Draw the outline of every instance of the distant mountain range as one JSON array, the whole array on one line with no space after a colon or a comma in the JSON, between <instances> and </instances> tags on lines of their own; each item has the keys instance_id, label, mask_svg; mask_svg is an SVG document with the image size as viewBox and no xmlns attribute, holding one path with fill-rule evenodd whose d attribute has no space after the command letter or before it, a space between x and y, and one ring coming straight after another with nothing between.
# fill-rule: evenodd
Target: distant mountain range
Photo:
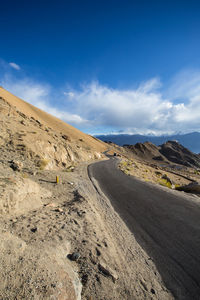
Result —
<instances>
[{"instance_id":1,"label":"distant mountain range","mask_svg":"<svg viewBox=\"0 0 200 300\"><path fill-rule=\"evenodd\" d=\"M109 142L109 141L121 146L125 145L123 144L132 145L139 143L150 142L158 146L170 140L175 140L177 141L185 147L189 149L193 152L196 153L200 153L200 133L198 132L191 132L193 133L184 134L180 134L168 136L160 136L130 135L126 134L112 135L103 135L95 136L99 139L103 141Z\"/></svg>"}]
</instances>

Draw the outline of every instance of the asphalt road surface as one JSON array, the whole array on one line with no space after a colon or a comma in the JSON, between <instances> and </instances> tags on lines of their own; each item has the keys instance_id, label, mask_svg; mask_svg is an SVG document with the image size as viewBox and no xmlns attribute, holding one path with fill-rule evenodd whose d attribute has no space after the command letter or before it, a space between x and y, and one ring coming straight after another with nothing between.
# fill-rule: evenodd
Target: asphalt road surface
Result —
<instances>
[{"instance_id":1,"label":"asphalt road surface","mask_svg":"<svg viewBox=\"0 0 200 300\"><path fill-rule=\"evenodd\" d=\"M121 171L117 169L117 159L112 158L109 160L96 163L89 166L88 171L90 177L94 177L98 182L101 189L110 200L114 208L120 215L134 235L138 242L151 258L154 262L166 286L172 293L176 299L200 299L200 203L191 200L189 196L185 197L180 194L168 192L152 184L146 183L126 175Z\"/></svg>"}]
</instances>

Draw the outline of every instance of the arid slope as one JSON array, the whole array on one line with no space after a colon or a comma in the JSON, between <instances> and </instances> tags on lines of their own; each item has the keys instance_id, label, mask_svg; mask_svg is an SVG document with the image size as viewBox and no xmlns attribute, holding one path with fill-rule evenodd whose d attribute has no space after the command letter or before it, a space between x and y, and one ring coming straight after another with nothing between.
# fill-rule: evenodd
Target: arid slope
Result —
<instances>
[{"instance_id":1,"label":"arid slope","mask_svg":"<svg viewBox=\"0 0 200 300\"><path fill-rule=\"evenodd\" d=\"M66 167L77 162L101 158L104 155L101 153L107 149L106 144L80 131L55 117L39 109L15 96L4 89L0 87L0 109L1 121L0 125L1 131L1 135L0 139L3 144L22 152L23 151L33 160L38 160L38 164L40 164L39 159L45 167L45 168L52 169L56 167Z\"/></svg>"}]
</instances>

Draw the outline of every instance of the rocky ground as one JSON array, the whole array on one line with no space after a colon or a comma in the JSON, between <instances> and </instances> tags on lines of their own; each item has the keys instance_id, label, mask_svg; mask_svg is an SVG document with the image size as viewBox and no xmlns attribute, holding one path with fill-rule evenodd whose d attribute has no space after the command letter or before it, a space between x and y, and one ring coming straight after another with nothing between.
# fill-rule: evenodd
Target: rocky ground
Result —
<instances>
[{"instance_id":1,"label":"rocky ground","mask_svg":"<svg viewBox=\"0 0 200 300\"><path fill-rule=\"evenodd\" d=\"M119 166L123 172L129 175L134 176L142 180L165 186L169 188L176 189L180 189L185 186L190 185L189 192L195 192L195 190L191 188L194 184L195 188L198 186L198 190L200 190L200 172L199 163L200 161L197 155L191 152L178 143L173 141L172 142L168 142L163 145L159 147L156 146L151 143L147 142L143 144L139 143L135 145L119 147L123 149L123 154L121 151L121 162ZM165 149L165 156L158 150ZM178 161L178 157L182 164L173 161ZM183 158L181 162L181 157Z\"/></svg>"},{"instance_id":2,"label":"rocky ground","mask_svg":"<svg viewBox=\"0 0 200 300\"><path fill-rule=\"evenodd\" d=\"M87 163L82 163L72 171L60 170L44 170L36 169L33 173L31 165L29 171L27 163L25 174L23 168L19 171L14 171L10 166L9 158L5 152L0 164L0 186L1 200L5 200L2 206L0 224L1 247L0 264L0 299L118 299L173 299L172 295L167 291L151 257L146 254L136 241L134 237L119 216L112 207L109 201L98 188L99 184L95 183L97 191L87 176ZM59 183L56 183L56 175L59 179Z\"/></svg>"},{"instance_id":3,"label":"rocky ground","mask_svg":"<svg viewBox=\"0 0 200 300\"><path fill-rule=\"evenodd\" d=\"M87 176L87 164L78 165L73 172L40 170L35 173L27 172L25 179L22 171L13 171L3 160L0 165L0 173L1 193L5 198L5 193L12 195L13 191L23 194L23 197L16 197L15 202L4 205L5 210L1 213L0 228L1 242L0 269L0 299L7 299L135 299L170 299L171 295L165 288L159 275L152 261L135 241L134 237L113 209L109 201L102 195L97 192ZM28 184L29 188L26 193L22 188ZM56 183L56 176L59 176L59 184ZM18 203L23 198L20 208ZM30 189L31 183L35 189Z\"/></svg>"}]
</instances>

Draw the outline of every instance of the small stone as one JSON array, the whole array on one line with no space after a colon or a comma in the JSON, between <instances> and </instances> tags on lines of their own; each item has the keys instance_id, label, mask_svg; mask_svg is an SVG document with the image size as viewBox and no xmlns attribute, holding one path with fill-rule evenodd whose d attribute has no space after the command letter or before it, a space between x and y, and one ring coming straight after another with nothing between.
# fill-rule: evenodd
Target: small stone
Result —
<instances>
[{"instance_id":1,"label":"small stone","mask_svg":"<svg viewBox=\"0 0 200 300\"><path fill-rule=\"evenodd\" d=\"M80 253L76 252L75 252L71 254L67 254L69 255L67 256L70 260L75 261L77 261L80 257L81 256Z\"/></svg>"},{"instance_id":2,"label":"small stone","mask_svg":"<svg viewBox=\"0 0 200 300\"><path fill-rule=\"evenodd\" d=\"M62 208L57 208L53 211L57 212L61 212L62 214L63 210Z\"/></svg>"},{"instance_id":3,"label":"small stone","mask_svg":"<svg viewBox=\"0 0 200 300\"><path fill-rule=\"evenodd\" d=\"M56 207L56 204L54 203L50 203L45 206L47 207Z\"/></svg>"},{"instance_id":4,"label":"small stone","mask_svg":"<svg viewBox=\"0 0 200 300\"><path fill-rule=\"evenodd\" d=\"M66 135L62 135L62 138L66 140L69 140L69 137Z\"/></svg>"},{"instance_id":5,"label":"small stone","mask_svg":"<svg viewBox=\"0 0 200 300\"><path fill-rule=\"evenodd\" d=\"M21 162L12 160L10 166L14 171L21 171L23 167L23 163Z\"/></svg>"},{"instance_id":6,"label":"small stone","mask_svg":"<svg viewBox=\"0 0 200 300\"><path fill-rule=\"evenodd\" d=\"M35 228L31 228L31 230L34 234L37 230L37 227L33 227Z\"/></svg>"},{"instance_id":7,"label":"small stone","mask_svg":"<svg viewBox=\"0 0 200 300\"><path fill-rule=\"evenodd\" d=\"M101 255L101 253L99 249L97 247L96 250L96 255L99 256Z\"/></svg>"},{"instance_id":8,"label":"small stone","mask_svg":"<svg viewBox=\"0 0 200 300\"><path fill-rule=\"evenodd\" d=\"M11 219L10 221L14 223L18 222L17 221L17 219Z\"/></svg>"},{"instance_id":9,"label":"small stone","mask_svg":"<svg viewBox=\"0 0 200 300\"><path fill-rule=\"evenodd\" d=\"M99 263L98 266L99 271L105 276L107 277L111 277L114 283L116 283L114 282L118 279L118 275L117 275L116 271L112 270L108 267L102 263Z\"/></svg>"}]
</instances>

